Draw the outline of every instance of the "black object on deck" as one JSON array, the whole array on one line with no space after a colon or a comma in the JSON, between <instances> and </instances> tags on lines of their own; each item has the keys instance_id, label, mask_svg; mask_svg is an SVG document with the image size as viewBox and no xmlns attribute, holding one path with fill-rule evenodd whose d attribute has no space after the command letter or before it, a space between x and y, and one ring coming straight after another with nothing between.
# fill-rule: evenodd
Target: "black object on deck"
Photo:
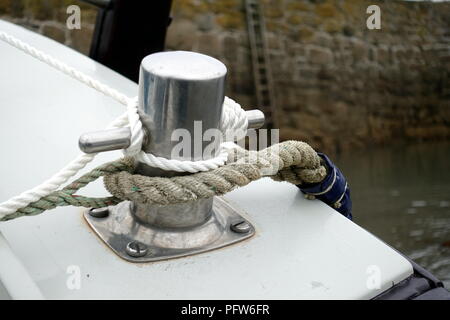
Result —
<instances>
[{"instance_id":1,"label":"black object on deck","mask_svg":"<svg viewBox=\"0 0 450 320\"><path fill-rule=\"evenodd\" d=\"M139 66L143 58L149 54L165 50L164 46L167 27L170 23L170 11L172 0L141 0L137 1L123 0L103 0L98 3L99 10L89 56L93 59L105 65L136 82L138 81L139 73ZM95 4L96 1L85 1Z\"/></svg>"}]
</instances>

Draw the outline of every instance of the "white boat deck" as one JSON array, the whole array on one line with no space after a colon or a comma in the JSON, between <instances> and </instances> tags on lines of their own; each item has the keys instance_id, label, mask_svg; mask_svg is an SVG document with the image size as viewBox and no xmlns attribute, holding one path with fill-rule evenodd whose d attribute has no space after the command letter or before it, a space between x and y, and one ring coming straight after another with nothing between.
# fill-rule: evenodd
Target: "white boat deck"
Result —
<instances>
[{"instance_id":1,"label":"white boat deck","mask_svg":"<svg viewBox=\"0 0 450 320\"><path fill-rule=\"evenodd\" d=\"M229 193L225 198L244 210L257 229L256 236L244 242L214 251L189 257L153 263L133 264L120 259L103 244L84 222L80 208L66 207L53 210L38 216L22 218L0 224L0 232L11 248L0 244L0 255L10 259L0 259L0 279L12 298L38 296L40 292L45 299L106 299L111 298L144 299L366 299L374 297L410 275L413 269L407 260L372 235L319 201L307 201L295 186L265 179ZM79 154L77 143L80 133L102 128L125 110L123 106L0 41L1 92L0 143L2 154L0 169L0 201L4 201L42 182ZM84 56L53 41L0 20L0 28L131 96L137 94L137 85ZM72 275L66 272L73 265L81 271L80 289L72 289L67 283ZM99 156L85 171L104 162L119 158L121 152L110 152ZM20 282L18 273L12 270L17 263L23 267L22 274L26 274L38 290L26 291L30 284ZM106 194L100 182L83 190L83 194L97 196ZM372 270L379 270L380 288L370 288Z\"/></svg>"}]
</instances>

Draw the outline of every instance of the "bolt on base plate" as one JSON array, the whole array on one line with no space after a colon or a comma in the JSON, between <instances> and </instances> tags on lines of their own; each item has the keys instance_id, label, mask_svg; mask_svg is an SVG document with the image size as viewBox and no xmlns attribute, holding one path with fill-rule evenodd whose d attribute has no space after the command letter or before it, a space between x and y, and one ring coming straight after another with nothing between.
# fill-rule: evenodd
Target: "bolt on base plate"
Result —
<instances>
[{"instance_id":1,"label":"bolt on base plate","mask_svg":"<svg viewBox=\"0 0 450 320\"><path fill-rule=\"evenodd\" d=\"M241 216L236 209L232 207L223 199L219 197L214 197L212 213L209 219L201 225L190 228L160 228L140 223L131 212L130 201L125 201L115 206L108 207L109 214L97 216L90 214L90 209L84 213L84 217L90 226L101 239L120 257L131 262L150 262L191 255L224 247L251 237L255 234L255 229L249 221Z\"/></svg>"}]
</instances>

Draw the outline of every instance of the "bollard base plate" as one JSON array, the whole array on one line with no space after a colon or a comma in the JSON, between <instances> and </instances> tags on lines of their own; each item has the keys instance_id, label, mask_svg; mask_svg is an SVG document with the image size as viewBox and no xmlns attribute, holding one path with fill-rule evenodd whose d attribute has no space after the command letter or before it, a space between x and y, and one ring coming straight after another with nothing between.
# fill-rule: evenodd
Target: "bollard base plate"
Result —
<instances>
[{"instance_id":1,"label":"bollard base plate","mask_svg":"<svg viewBox=\"0 0 450 320\"><path fill-rule=\"evenodd\" d=\"M144 224L137 220L131 212L131 203L126 201L114 206L109 207L109 215L101 218L91 216L87 210L84 214L84 218L95 233L104 242L120 257L131 262L151 262L192 255L213 250L230 245L251 237L255 234L255 229L251 223L221 197L214 197L212 213L206 222L198 226L187 228L160 228ZM127 253L127 244L137 241L146 247L146 254L139 257L133 257ZM234 231L232 226L246 221L249 225L249 232L241 233Z\"/></svg>"}]
</instances>

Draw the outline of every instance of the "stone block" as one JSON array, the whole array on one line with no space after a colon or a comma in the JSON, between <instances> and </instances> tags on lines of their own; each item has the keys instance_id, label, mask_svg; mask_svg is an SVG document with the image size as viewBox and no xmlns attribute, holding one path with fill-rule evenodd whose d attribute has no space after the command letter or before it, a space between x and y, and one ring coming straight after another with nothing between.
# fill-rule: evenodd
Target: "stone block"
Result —
<instances>
[{"instance_id":1,"label":"stone block","mask_svg":"<svg viewBox=\"0 0 450 320\"><path fill-rule=\"evenodd\" d=\"M279 36L273 35L275 34L266 33L266 37L267 45L269 50L280 50L282 47L282 42Z\"/></svg>"},{"instance_id":2,"label":"stone block","mask_svg":"<svg viewBox=\"0 0 450 320\"><path fill-rule=\"evenodd\" d=\"M319 17L326 18L330 18L336 16L338 13L336 5L334 5L330 3L324 3L316 6L316 13Z\"/></svg>"},{"instance_id":3,"label":"stone block","mask_svg":"<svg viewBox=\"0 0 450 320\"><path fill-rule=\"evenodd\" d=\"M56 23L45 23L41 25L40 33L52 39L64 44L66 41L66 29L65 25L63 25Z\"/></svg>"},{"instance_id":4,"label":"stone block","mask_svg":"<svg viewBox=\"0 0 450 320\"><path fill-rule=\"evenodd\" d=\"M288 0L286 4L286 10L289 11L299 12L304 11L310 11L312 8L310 4L305 1L293 0Z\"/></svg>"},{"instance_id":5,"label":"stone block","mask_svg":"<svg viewBox=\"0 0 450 320\"><path fill-rule=\"evenodd\" d=\"M236 30L245 30L246 28L246 22L245 17L243 14L237 13L232 14L228 13L229 14L219 14L216 18L216 23L220 26L225 29Z\"/></svg>"},{"instance_id":6,"label":"stone block","mask_svg":"<svg viewBox=\"0 0 450 320\"><path fill-rule=\"evenodd\" d=\"M198 27L199 30L205 32L213 30L215 26L215 18L213 14L211 13L207 13L201 15L196 18L196 23Z\"/></svg>"},{"instance_id":7,"label":"stone block","mask_svg":"<svg viewBox=\"0 0 450 320\"><path fill-rule=\"evenodd\" d=\"M326 20L324 23L324 30L331 34L334 34L342 31L343 25L342 27L342 22L335 20Z\"/></svg>"},{"instance_id":8,"label":"stone block","mask_svg":"<svg viewBox=\"0 0 450 320\"><path fill-rule=\"evenodd\" d=\"M286 22L290 25L299 25L301 24L303 20L301 15L297 13L292 13L294 14L291 14L287 17Z\"/></svg>"},{"instance_id":9,"label":"stone block","mask_svg":"<svg viewBox=\"0 0 450 320\"><path fill-rule=\"evenodd\" d=\"M262 11L267 18L272 19L278 19L283 17L285 12L284 8L282 6L282 2L280 1L271 1L264 3L262 6Z\"/></svg>"},{"instance_id":10,"label":"stone block","mask_svg":"<svg viewBox=\"0 0 450 320\"><path fill-rule=\"evenodd\" d=\"M193 22L189 20L185 19L180 19L176 21L173 21L169 28L166 37L166 46L168 49L185 50L192 50L197 40L198 34L197 28Z\"/></svg>"},{"instance_id":11,"label":"stone block","mask_svg":"<svg viewBox=\"0 0 450 320\"><path fill-rule=\"evenodd\" d=\"M222 42L221 42L218 34L209 32L210 33L201 33L198 35L197 42L196 50L202 53L216 57L218 57L222 55Z\"/></svg>"},{"instance_id":12,"label":"stone block","mask_svg":"<svg viewBox=\"0 0 450 320\"><path fill-rule=\"evenodd\" d=\"M330 48L333 46L333 37L327 33L323 32L316 32L314 36L314 41L317 45L325 47Z\"/></svg>"},{"instance_id":13,"label":"stone block","mask_svg":"<svg viewBox=\"0 0 450 320\"><path fill-rule=\"evenodd\" d=\"M225 11L234 10L238 10L242 7L243 3L239 0L215 0L213 1L199 1L201 2L205 2L205 3L209 2L209 9L216 13L222 13Z\"/></svg>"},{"instance_id":14,"label":"stone block","mask_svg":"<svg viewBox=\"0 0 450 320\"><path fill-rule=\"evenodd\" d=\"M84 54L87 55L89 54L90 46L92 41L93 33L93 29L92 25L85 25L81 24L81 29L77 30L76 29L72 30L69 31L70 42L70 47L71 47Z\"/></svg>"},{"instance_id":15,"label":"stone block","mask_svg":"<svg viewBox=\"0 0 450 320\"><path fill-rule=\"evenodd\" d=\"M356 39L355 38L352 42L352 49L353 55L355 60L366 60L368 57L368 44L363 41Z\"/></svg>"},{"instance_id":16,"label":"stone block","mask_svg":"<svg viewBox=\"0 0 450 320\"><path fill-rule=\"evenodd\" d=\"M237 57L238 43L235 37L228 35L224 37L223 42L223 49L224 47L223 53L226 59L230 61L236 61Z\"/></svg>"},{"instance_id":17,"label":"stone block","mask_svg":"<svg viewBox=\"0 0 450 320\"><path fill-rule=\"evenodd\" d=\"M51 20L54 18L55 4L48 0L43 0L37 1L27 0L24 2L25 8L31 18L38 20Z\"/></svg>"},{"instance_id":18,"label":"stone block","mask_svg":"<svg viewBox=\"0 0 450 320\"><path fill-rule=\"evenodd\" d=\"M308 46L307 50L307 54L308 60L310 63L317 64L322 64L320 65L327 64L333 62L333 54L331 50L327 48L315 46L310 45L312 46Z\"/></svg>"}]
</instances>

